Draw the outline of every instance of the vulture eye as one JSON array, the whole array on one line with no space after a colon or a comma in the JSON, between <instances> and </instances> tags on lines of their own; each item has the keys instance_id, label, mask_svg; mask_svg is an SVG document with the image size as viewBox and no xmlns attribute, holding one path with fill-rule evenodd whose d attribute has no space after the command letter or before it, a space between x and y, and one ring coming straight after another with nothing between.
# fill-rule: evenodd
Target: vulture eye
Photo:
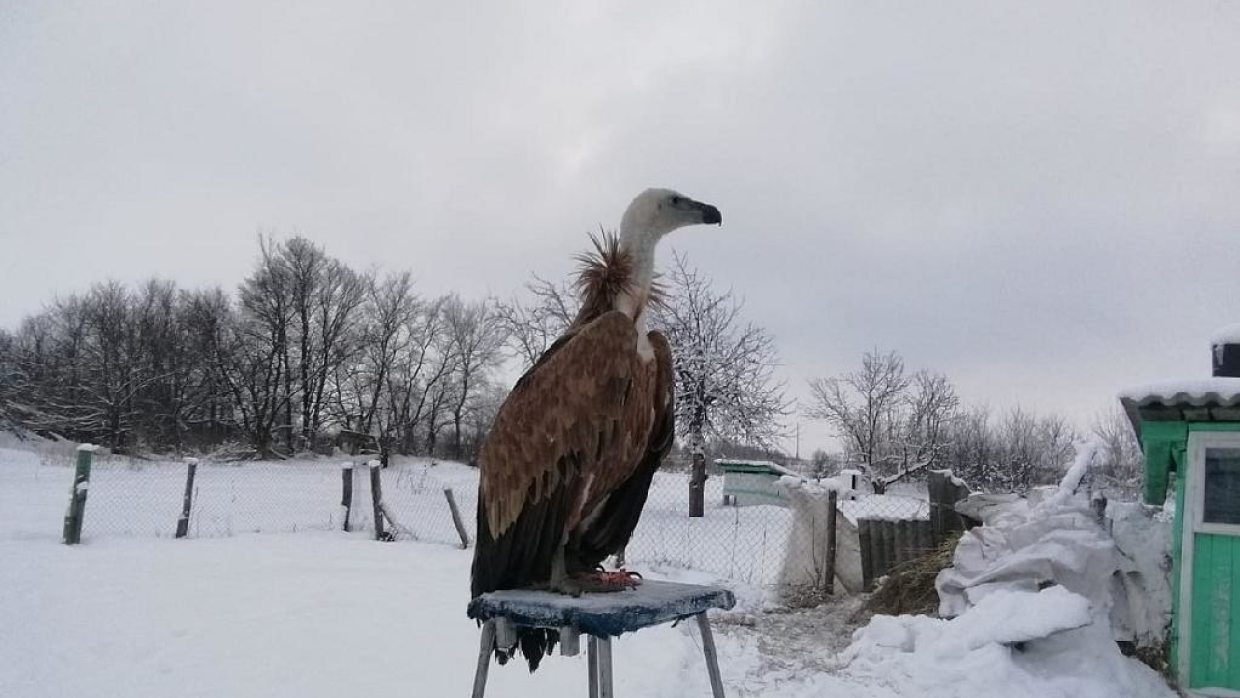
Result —
<instances>
[{"instance_id":1,"label":"vulture eye","mask_svg":"<svg viewBox=\"0 0 1240 698\"><path fill-rule=\"evenodd\" d=\"M673 196L675 197L672 197L671 201L673 205L678 205L682 202L682 198L678 196Z\"/></svg>"}]
</instances>

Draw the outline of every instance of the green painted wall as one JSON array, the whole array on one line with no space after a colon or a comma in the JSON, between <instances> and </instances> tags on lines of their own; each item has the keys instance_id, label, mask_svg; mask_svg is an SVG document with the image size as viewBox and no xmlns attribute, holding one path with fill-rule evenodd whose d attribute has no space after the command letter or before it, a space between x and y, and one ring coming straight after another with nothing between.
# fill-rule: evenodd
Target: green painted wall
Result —
<instances>
[{"instance_id":1,"label":"green painted wall","mask_svg":"<svg viewBox=\"0 0 1240 698\"><path fill-rule=\"evenodd\" d=\"M1194 549L1193 574L1192 652L1188 677L1176 677L1188 687L1226 687L1240 691L1240 620L1232 621L1240 615L1240 537L1197 533ZM1240 432L1240 422L1147 422L1142 424L1142 442L1146 457L1146 500L1151 503L1161 503L1165 496L1168 479L1174 475L1176 508L1173 526L1172 554L1173 560L1172 582L1173 608L1170 648L1172 673L1178 672L1184 612L1180 599L1188 483L1187 452L1188 438L1191 433L1218 432Z\"/></svg>"},{"instance_id":2,"label":"green painted wall","mask_svg":"<svg viewBox=\"0 0 1240 698\"><path fill-rule=\"evenodd\" d=\"M1192 645L1188 688L1222 687L1240 691L1240 620L1235 617L1240 613L1240 539L1235 536L1197 533L1195 543L1192 575L1193 579Z\"/></svg>"},{"instance_id":3,"label":"green painted wall","mask_svg":"<svg viewBox=\"0 0 1240 698\"><path fill-rule=\"evenodd\" d=\"M1172 674L1176 674L1179 666L1179 639L1181 635L1180 584L1181 578L1183 543L1183 514L1186 502L1187 480L1186 467L1176 467L1175 494L1176 508L1173 523L1172 554L1173 558L1172 581L1172 626L1170 642L1170 666ZM1184 450L1181 448L1179 460L1182 464L1184 457Z\"/></svg>"}]
</instances>

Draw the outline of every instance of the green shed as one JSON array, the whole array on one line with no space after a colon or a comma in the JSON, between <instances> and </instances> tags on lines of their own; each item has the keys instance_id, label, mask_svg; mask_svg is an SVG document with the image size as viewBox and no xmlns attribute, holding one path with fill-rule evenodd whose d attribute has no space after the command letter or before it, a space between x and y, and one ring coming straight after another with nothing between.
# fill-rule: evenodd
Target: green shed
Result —
<instances>
[{"instance_id":1,"label":"green shed","mask_svg":"<svg viewBox=\"0 0 1240 698\"><path fill-rule=\"evenodd\" d=\"M1240 698L1240 378L1235 365L1224 359L1240 355L1240 343L1215 342L1215 378L1142 387L1124 392L1119 398L1142 444L1146 465L1144 498L1148 504L1164 504L1169 484L1174 477L1175 509L1173 541L1173 608L1171 638L1171 670L1181 686L1199 695Z\"/></svg>"},{"instance_id":2,"label":"green shed","mask_svg":"<svg viewBox=\"0 0 1240 698\"><path fill-rule=\"evenodd\" d=\"M785 492L776 486L776 482L785 475L801 478L800 474L790 469L770 461L718 459L714 462L723 474L723 505L744 506L763 504L788 506L788 498Z\"/></svg>"}]
</instances>

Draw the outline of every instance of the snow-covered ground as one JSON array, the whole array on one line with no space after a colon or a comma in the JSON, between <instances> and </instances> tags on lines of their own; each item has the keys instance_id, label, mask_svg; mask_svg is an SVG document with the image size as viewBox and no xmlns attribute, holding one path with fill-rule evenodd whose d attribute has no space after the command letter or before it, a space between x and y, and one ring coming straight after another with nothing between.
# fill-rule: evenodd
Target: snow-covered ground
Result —
<instances>
[{"instance_id":1,"label":"snow-covered ground","mask_svg":"<svg viewBox=\"0 0 1240 698\"><path fill-rule=\"evenodd\" d=\"M479 631L465 616L470 551L420 542L375 543L365 534L323 530L252 534L234 526L233 536L173 540L148 536L88 535L83 546L67 547L58 543L70 472L61 463L30 452L0 448L0 696L11 698L74 696L334 697L360 692L382 695L465 695L472 678ZM988 604L951 621L920 617L880 618L849 638L852 603L804 612L771 613L765 591L737 585L740 607L716 618L721 668L731 696L835 696L846 698L949 696L1150 696L1173 696L1152 671L1122 656L1092 625L1021 646L1013 643L1029 633L1030 618L1012 618L1015 608L1049 608L1066 629L1081 618L1080 600L1024 597ZM710 695L693 624L650 628L616 642L617 695L658 697ZM493 668L488 696L577 695L585 689L585 658L553 657L532 677L519 664ZM654 575L697 582L718 579L710 573L656 567ZM447 482L466 473L449 468L440 475ZM100 491L92 488L87 519Z\"/></svg>"},{"instance_id":2,"label":"snow-covered ground","mask_svg":"<svg viewBox=\"0 0 1240 698\"><path fill-rule=\"evenodd\" d=\"M721 478L709 478L706 490L706 516L696 520L687 518L688 476L682 473L658 473L655 478L642 520L626 553L631 564L668 566L708 571L746 584L769 585L776 581L791 526L791 511L779 506L723 507ZM242 533L269 533L339 530L343 522L341 461L329 459L235 464L202 461L197 468L189 535L196 538L229 536ZM84 537L144 536L172 537L182 508L187 466L182 463L97 456L94 463ZM400 459L382 473L383 497L388 510L399 524L398 535L426 542L454 544L459 541L443 490L450 487L470 537L474 537L478 469L455 463L412 458ZM39 454L38 461L47 467L10 484L26 493L25 499L60 500L73 458L72 449L52 448ZM371 527L372 512L367 468L359 461L355 469L352 522L358 529Z\"/></svg>"}]
</instances>

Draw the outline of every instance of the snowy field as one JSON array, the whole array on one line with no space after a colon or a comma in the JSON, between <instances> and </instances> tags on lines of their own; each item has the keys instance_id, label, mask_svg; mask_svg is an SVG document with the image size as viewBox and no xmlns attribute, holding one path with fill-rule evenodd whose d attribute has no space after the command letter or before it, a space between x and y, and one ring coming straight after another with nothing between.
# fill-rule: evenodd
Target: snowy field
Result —
<instances>
[{"instance_id":1,"label":"snowy field","mask_svg":"<svg viewBox=\"0 0 1240 698\"><path fill-rule=\"evenodd\" d=\"M479 631L465 616L470 551L422 542L375 543L366 534L298 528L297 532L247 533L235 516L230 537L205 536L179 541L147 535L88 535L83 545L69 548L58 543L70 470L51 459L25 451L0 448L0 628L0 696L7 698L204 696L330 698L358 693L397 696L466 695L471 681ZM1151 670L1122 657L1097 626L1066 630L1022 650L1012 644L1053 622L1070 629L1089 619L1081 602L1042 592L976 609L951 622L919 617L880 618L851 636L846 605L796 613L773 612L763 590L738 584L739 609L716 616L721 668L731 696L877 698L940 696L1069 697L1174 696ZM659 697L710 695L693 624L649 629L616 642L617 695ZM577 696L585 691L585 659L553 657L532 677L520 665L494 668L489 696ZM719 575L661 567L653 575L690 581L710 581ZM467 471L448 468L435 484L467 485ZM87 519L101 491L92 487Z\"/></svg>"}]
</instances>

